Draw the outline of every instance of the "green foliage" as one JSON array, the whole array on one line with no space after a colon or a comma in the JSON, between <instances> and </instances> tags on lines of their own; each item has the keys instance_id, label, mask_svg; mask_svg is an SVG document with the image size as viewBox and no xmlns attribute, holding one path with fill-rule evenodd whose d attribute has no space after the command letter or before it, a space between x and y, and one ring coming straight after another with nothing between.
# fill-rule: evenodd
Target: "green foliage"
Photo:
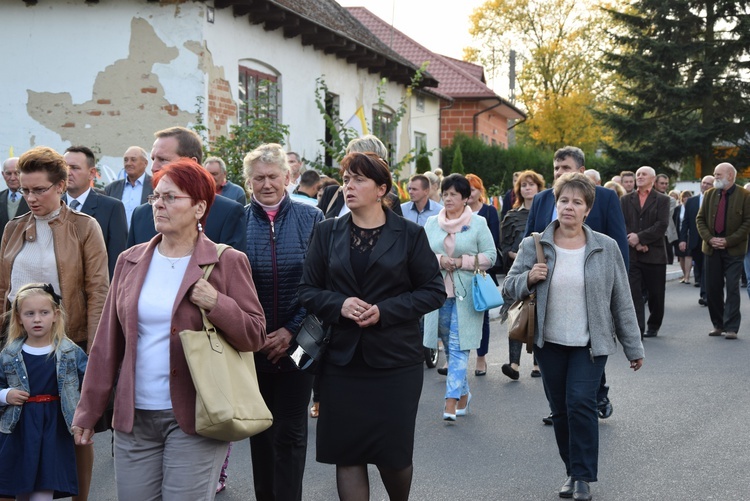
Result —
<instances>
[{"instance_id":1,"label":"green foliage","mask_svg":"<svg viewBox=\"0 0 750 501\"><path fill-rule=\"evenodd\" d=\"M514 171L532 170L542 175L547 183L551 183L553 176L552 166L554 151L526 146L514 146L507 149L497 146L491 146L486 144L480 139L458 133L449 147L443 148L442 153L443 166L451 166L451 171L445 174L456 172L452 168L456 153L460 149L465 172L475 174L482 179L488 192L491 196L503 193L512 187L512 177ZM610 177L617 168L607 157L601 157L591 152L586 152L586 167L596 169L601 173L603 179Z\"/></svg>"},{"instance_id":2,"label":"green foliage","mask_svg":"<svg viewBox=\"0 0 750 501\"><path fill-rule=\"evenodd\" d=\"M202 115L203 97L197 97L196 123L192 127L203 139L204 158L211 156L218 156L225 161L227 168L227 176L229 180L243 187L243 158L251 151L262 144L271 143L285 144L285 139L289 133L289 126L277 123L275 119L266 115L261 108L260 103L254 102L252 112L248 118L248 124L238 125L231 125L229 136L218 136L212 141L207 141L208 129L203 122Z\"/></svg>"},{"instance_id":3,"label":"green foliage","mask_svg":"<svg viewBox=\"0 0 750 501\"><path fill-rule=\"evenodd\" d=\"M463 162L463 158L460 145L457 145L455 150L453 156L451 163L451 173L461 174L465 174L464 166Z\"/></svg>"},{"instance_id":4,"label":"green foliage","mask_svg":"<svg viewBox=\"0 0 750 501\"><path fill-rule=\"evenodd\" d=\"M431 166L429 158L430 153L429 153L423 144L417 156L416 163L416 172L421 174L426 172L431 171Z\"/></svg>"},{"instance_id":5,"label":"green foliage","mask_svg":"<svg viewBox=\"0 0 750 501\"><path fill-rule=\"evenodd\" d=\"M690 3L680 0L637 0L621 10L612 9L607 11L615 23L623 28L612 35L617 45L604 59L604 70L618 72L620 99L612 99L613 111L602 115L615 134L614 141L607 144L608 153L623 167L633 170L640 165L649 165L666 172L672 172L674 163L685 163L698 156L705 172L718 162L716 144L739 146L745 142L750 124L750 80L747 75L750 46L750 0L698 0Z\"/></svg>"},{"instance_id":6,"label":"green foliage","mask_svg":"<svg viewBox=\"0 0 750 501\"><path fill-rule=\"evenodd\" d=\"M339 178L337 167L330 167L325 164L325 156L330 156L337 165L345 155L346 147L351 140L359 136L355 129L347 127L338 114L338 110L334 110L333 116L327 111L326 100L329 94L327 85L323 76L316 79L315 101L318 109L324 120L328 139L318 139L319 144L323 147L325 155L318 155L315 159L304 158L305 162L313 168L329 176ZM370 133L376 136L387 146L393 147L389 138L394 135L400 122L408 110L413 88L419 85L428 64L427 61L416 71L390 120L377 127L368 127ZM386 159L390 164L391 171L397 176L399 171L414 159L416 150L412 149L399 160L395 161L395 151L388 151L392 158ZM379 83L377 89L378 99L375 109L379 112L387 112L386 93L387 79L383 78Z\"/></svg>"}]
</instances>

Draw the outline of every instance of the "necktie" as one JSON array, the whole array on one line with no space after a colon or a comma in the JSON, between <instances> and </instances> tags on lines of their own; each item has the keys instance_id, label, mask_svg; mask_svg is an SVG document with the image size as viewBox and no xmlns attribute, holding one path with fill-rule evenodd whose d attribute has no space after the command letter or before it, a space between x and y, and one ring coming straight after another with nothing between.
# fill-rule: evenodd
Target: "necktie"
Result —
<instances>
[{"instance_id":1,"label":"necktie","mask_svg":"<svg viewBox=\"0 0 750 501\"><path fill-rule=\"evenodd\" d=\"M11 202L15 203L17 201L18 197L18 193L16 192L11 192L10 198Z\"/></svg>"},{"instance_id":2,"label":"necktie","mask_svg":"<svg viewBox=\"0 0 750 501\"><path fill-rule=\"evenodd\" d=\"M725 220L726 210L727 196L726 192L722 190L720 194L720 198L716 215L714 227L714 231L716 235L723 234L725 229Z\"/></svg>"},{"instance_id":3,"label":"necktie","mask_svg":"<svg viewBox=\"0 0 750 501\"><path fill-rule=\"evenodd\" d=\"M80 203L78 200L74 199L75 200L72 200L70 204L70 208L77 211L81 204Z\"/></svg>"}]
</instances>

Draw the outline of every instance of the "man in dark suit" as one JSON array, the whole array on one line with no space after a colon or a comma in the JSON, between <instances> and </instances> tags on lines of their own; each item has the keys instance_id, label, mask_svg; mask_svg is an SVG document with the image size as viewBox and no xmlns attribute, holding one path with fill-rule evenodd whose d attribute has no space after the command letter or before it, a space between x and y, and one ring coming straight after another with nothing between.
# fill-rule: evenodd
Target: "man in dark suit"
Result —
<instances>
[{"instance_id":1,"label":"man in dark suit","mask_svg":"<svg viewBox=\"0 0 750 501\"><path fill-rule=\"evenodd\" d=\"M127 218L128 228L130 225L132 214L136 207L147 202L148 196L153 192L152 179L146 172L149 161L149 155L146 150L138 146L132 146L128 148L123 157L124 167L126 174L126 178L117 180L105 186L104 190L106 195L121 200L124 204Z\"/></svg>"},{"instance_id":2,"label":"man in dark suit","mask_svg":"<svg viewBox=\"0 0 750 501\"><path fill-rule=\"evenodd\" d=\"M20 182L17 169L18 157L11 157L4 162L2 174L8 188L0 192L0 238L2 238L5 226L9 220L29 212L29 208L20 191Z\"/></svg>"},{"instance_id":3,"label":"man in dark suit","mask_svg":"<svg viewBox=\"0 0 750 501\"><path fill-rule=\"evenodd\" d=\"M207 237L216 243L224 243L245 253L247 240L246 233L246 219L243 205L224 197L216 196L210 210L203 230ZM151 153L153 174L158 172L164 165L181 157L190 158L200 164L203 156L201 138L195 132L183 127L173 127L155 133L156 138ZM138 207L134 210L127 242L128 247L148 241L157 234L154 225L152 207L147 203Z\"/></svg>"},{"instance_id":4,"label":"man in dark suit","mask_svg":"<svg viewBox=\"0 0 750 501\"><path fill-rule=\"evenodd\" d=\"M624 219L616 192L596 185L594 203L585 222L593 230L607 235L616 241L621 251L626 268L628 264L628 246ZM533 232L542 232L551 221L558 219L553 189L547 189L537 194L534 198L528 217L525 236L529 236ZM556 151L553 160L553 173L555 181L564 174L575 172L585 173L585 157L583 151L577 147L567 146ZM608 397L609 388L606 382L606 373L603 373L597 396L598 415L604 419L610 417L613 411L613 407ZM545 424L552 425L551 414L543 420Z\"/></svg>"},{"instance_id":5,"label":"man in dark suit","mask_svg":"<svg viewBox=\"0 0 750 501\"><path fill-rule=\"evenodd\" d=\"M126 247L126 240L128 232L124 206L122 202L114 198L99 193L91 188L91 183L96 175L95 156L90 148L83 146L70 146L66 151L63 157L69 168L67 191L64 200L68 206L74 210L90 215L96 219L101 229L107 249L109 274L111 280L118 256Z\"/></svg>"},{"instance_id":6,"label":"man in dark suit","mask_svg":"<svg viewBox=\"0 0 750 501\"><path fill-rule=\"evenodd\" d=\"M735 184L736 170L730 163L720 163L714 170L714 189L708 190L696 218L696 227L702 239L702 249L705 256L705 278L708 308L713 327L708 336L720 336L726 331L726 339L736 339L741 321L739 284L745 255L748 247L748 235L750 231L750 192ZM726 285L726 304L724 300L724 289Z\"/></svg>"},{"instance_id":7,"label":"man in dark suit","mask_svg":"<svg viewBox=\"0 0 750 501\"><path fill-rule=\"evenodd\" d=\"M623 196L620 200L625 221L630 254L629 278L631 293L642 337L656 337L663 321L665 292L667 255L665 241L665 236L669 222L670 198L654 189L656 174L654 169L645 165L636 171L636 188L633 192ZM647 294L650 314L647 322L645 318L645 307L643 295L644 289Z\"/></svg>"},{"instance_id":8,"label":"man in dark suit","mask_svg":"<svg viewBox=\"0 0 750 501\"><path fill-rule=\"evenodd\" d=\"M699 209L702 204L705 192L713 187L714 177L709 175L704 177L701 181L700 194L694 196L688 199L685 204L685 212L683 224L680 229L679 240L679 247L681 251L690 253L693 261L694 281L695 287L700 287L700 294L699 303L703 306L707 306L703 269L704 265L704 255L702 251L702 241L696 227L696 219Z\"/></svg>"}]
</instances>

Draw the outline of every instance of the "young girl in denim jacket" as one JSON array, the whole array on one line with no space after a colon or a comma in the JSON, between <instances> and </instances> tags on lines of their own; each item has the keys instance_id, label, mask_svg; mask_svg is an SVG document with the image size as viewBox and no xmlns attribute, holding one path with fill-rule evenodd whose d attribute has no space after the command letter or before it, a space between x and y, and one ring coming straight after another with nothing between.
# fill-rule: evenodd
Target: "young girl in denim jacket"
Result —
<instances>
[{"instance_id":1,"label":"young girl in denim jacket","mask_svg":"<svg viewBox=\"0 0 750 501\"><path fill-rule=\"evenodd\" d=\"M0 497L9 497L27 501L44 501L59 497L67 497L78 494L74 443L70 428L76 405L80 397L80 389L88 358L84 351L66 337L64 330L65 321L60 298L50 284L32 283L20 288L12 305L7 343L0 354L0 464Z\"/></svg>"}]
</instances>

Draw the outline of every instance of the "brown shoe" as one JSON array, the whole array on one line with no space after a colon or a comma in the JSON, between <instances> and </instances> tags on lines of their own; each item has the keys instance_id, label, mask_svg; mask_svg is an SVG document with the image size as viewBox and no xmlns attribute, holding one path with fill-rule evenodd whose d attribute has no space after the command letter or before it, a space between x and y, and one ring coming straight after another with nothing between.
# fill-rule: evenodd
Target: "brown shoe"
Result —
<instances>
[{"instance_id":1,"label":"brown shoe","mask_svg":"<svg viewBox=\"0 0 750 501\"><path fill-rule=\"evenodd\" d=\"M736 332L728 331L726 334L725 339L737 339L737 334Z\"/></svg>"},{"instance_id":2,"label":"brown shoe","mask_svg":"<svg viewBox=\"0 0 750 501\"><path fill-rule=\"evenodd\" d=\"M715 328L709 332L708 335L711 336L721 336L722 334L722 329L718 328Z\"/></svg>"}]
</instances>

